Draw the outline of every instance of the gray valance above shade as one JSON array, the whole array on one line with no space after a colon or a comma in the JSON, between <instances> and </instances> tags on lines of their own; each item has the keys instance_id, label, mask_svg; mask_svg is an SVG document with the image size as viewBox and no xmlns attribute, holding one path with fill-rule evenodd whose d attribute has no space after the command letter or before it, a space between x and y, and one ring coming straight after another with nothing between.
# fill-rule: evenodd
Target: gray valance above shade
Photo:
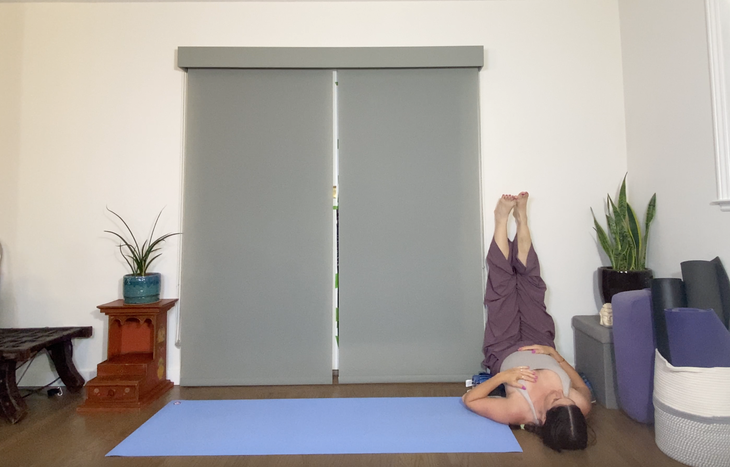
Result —
<instances>
[{"instance_id":1,"label":"gray valance above shade","mask_svg":"<svg viewBox=\"0 0 730 467\"><path fill-rule=\"evenodd\" d=\"M441 47L261 47L178 47L178 66L183 69L196 68L295 69L374 69L397 68L482 68L484 64L484 46L445 46Z\"/></svg>"}]
</instances>

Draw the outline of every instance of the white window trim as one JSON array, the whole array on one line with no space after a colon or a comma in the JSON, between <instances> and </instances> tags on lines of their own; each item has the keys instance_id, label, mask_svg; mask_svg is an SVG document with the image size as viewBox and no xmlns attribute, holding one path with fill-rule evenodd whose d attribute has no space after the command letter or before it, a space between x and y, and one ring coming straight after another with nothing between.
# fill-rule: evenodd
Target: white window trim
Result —
<instances>
[{"instance_id":1,"label":"white window trim","mask_svg":"<svg viewBox=\"0 0 730 467\"><path fill-rule=\"evenodd\" d=\"M713 126L715 146L717 190L717 199L711 203L719 205L722 211L730 211L730 136L727 94L730 90L727 90L724 49L728 49L730 53L730 40L726 40L724 36L730 37L730 31L723 31L723 20L725 16L730 16L730 8L723 9L722 0L705 0L706 11L708 42L713 114Z\"/></svg>"}]
</instances>

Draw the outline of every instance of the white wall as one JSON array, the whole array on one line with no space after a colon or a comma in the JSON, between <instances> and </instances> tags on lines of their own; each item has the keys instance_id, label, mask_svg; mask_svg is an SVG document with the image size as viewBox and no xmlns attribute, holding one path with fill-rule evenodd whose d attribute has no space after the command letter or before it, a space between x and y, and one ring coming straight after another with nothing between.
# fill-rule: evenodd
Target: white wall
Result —
<instances>
[{"instance_id":1,"label":"white wall","mask_svg":"<svg viewBox=\"0 0 730 467\"><path fill-rule=\"evenodd\" d=\"M693 0L620 0L627 130L628 162L632 198L645 204L652 192L657 192L657 215L649 245L648 266L655 270L655 277L680 277L680 262L688 260L709 260L719 255L726 268L730 268L730 212L722 212L718 206L710 205L717 197L716 189L712 113L704 2Z\"/></svg>"},{"instance_id":2,"label":"white wall","mask_svg":"<svg viewBox=\"0 0 730 467\"><path fill-rule=\"evenodd\" d=\"M14 46L9 46L11 76L2 78L13 105L0 107L0 122L11 121L10 145L0 145L2 168L14 183L0 191L14 210L0 231L11 259L8 276L2 278L3 304L13 305L2 323L15 326L94 325L94 339L76 342L75 362L86 377L105 356L105 322L95 306L120 297L120 278L126 271L110 237L102 230L115 227L104 206L120 211L143 232L161 207L167 206L161 222L161 232L180 228L184 72L174 67L177 46L403 46L484 45L487 63L481 75L485 242L491 238L493 204L501 193L532 192L532 227L548 287L548 307L556 319L559 349L569 359L573 357L571 316L597 313L598 305L594 274L601 261L594 239L589 207L599 208L606 192L614 190L626 169L625 130L618 11L616 0L538 0L512 1L261 3L40 3L0 4L0 22L9 24ZM165 275L164 297L178 297L179 239L169 241L163 258L154 269ZM168 376L179 381L179 352L170 335ZM46 383L47 364L33 364L27 384ZM184 310L182 315L206 310Z\"/></svg>"},{"instance_id":3,"label":"white wall","mask_svg":"<svg viewBox=\"0 0 730 467\"><path fill-rule=\"evenodd\" d=\"M9 327L14 323L17 311L12 290L12 282L13 278L11 273L15 250L10 246L16 244L15 239L18 193L18 181L17 177L20 148L20 107L21 81L20 68L22 41L23 8L18 5L9 5L0 16L0 61L3 65L3 72L0 72L0 248L4 247L2 260L0 260L0 327Z\"/></svg>"}]
</instances>

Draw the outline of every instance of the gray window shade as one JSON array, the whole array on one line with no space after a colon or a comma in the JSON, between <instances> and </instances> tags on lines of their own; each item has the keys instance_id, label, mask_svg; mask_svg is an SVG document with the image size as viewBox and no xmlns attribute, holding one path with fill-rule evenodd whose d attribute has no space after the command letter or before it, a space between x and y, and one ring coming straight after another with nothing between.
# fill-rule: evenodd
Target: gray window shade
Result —
<instances>
[{"instance_id":1,"label":"gray window shade","mask_svg":"<svg viewBox=\"0 0 730 467\"><path fill-rule=\"evenodd\" d=\"M332 74L325 70L248 70L190 69L188 75L181 305L182 321L182 385L308 384L331 382L332 336Z\"/></svg>"},{"instance_id":2,"label":"gray window shade","mask_svg":"<svg viewBox=\"0 0 730 467\"><path fill-rule=\"evenodd\" d=\"M340 382L459 381L480 369L483 328L483 305L482 246L478 142L478 69L473 69L347 70L338 73L340 160L340 274L339 278L340 360Z\"/></svg>"}]
</instances>

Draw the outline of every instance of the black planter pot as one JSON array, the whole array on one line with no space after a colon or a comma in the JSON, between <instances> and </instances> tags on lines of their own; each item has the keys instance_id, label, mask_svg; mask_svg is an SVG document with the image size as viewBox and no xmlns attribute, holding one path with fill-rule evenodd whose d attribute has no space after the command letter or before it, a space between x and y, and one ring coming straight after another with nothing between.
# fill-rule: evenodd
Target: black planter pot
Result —
<instances>
[{"instance_id":1,"label":"black planter pot","mask_svg":"<svg viewBox=\"0 0 730 467\"><path fill-rule=\"evenodd\" d=\"M598 277L603 303L610 303L613 296L617 293L634 290L638 290L650 287L653 274L652 270L648 269L633 271L616 271L609 267L600 267L598 270Z\"/></svg>"}]
</instances>

